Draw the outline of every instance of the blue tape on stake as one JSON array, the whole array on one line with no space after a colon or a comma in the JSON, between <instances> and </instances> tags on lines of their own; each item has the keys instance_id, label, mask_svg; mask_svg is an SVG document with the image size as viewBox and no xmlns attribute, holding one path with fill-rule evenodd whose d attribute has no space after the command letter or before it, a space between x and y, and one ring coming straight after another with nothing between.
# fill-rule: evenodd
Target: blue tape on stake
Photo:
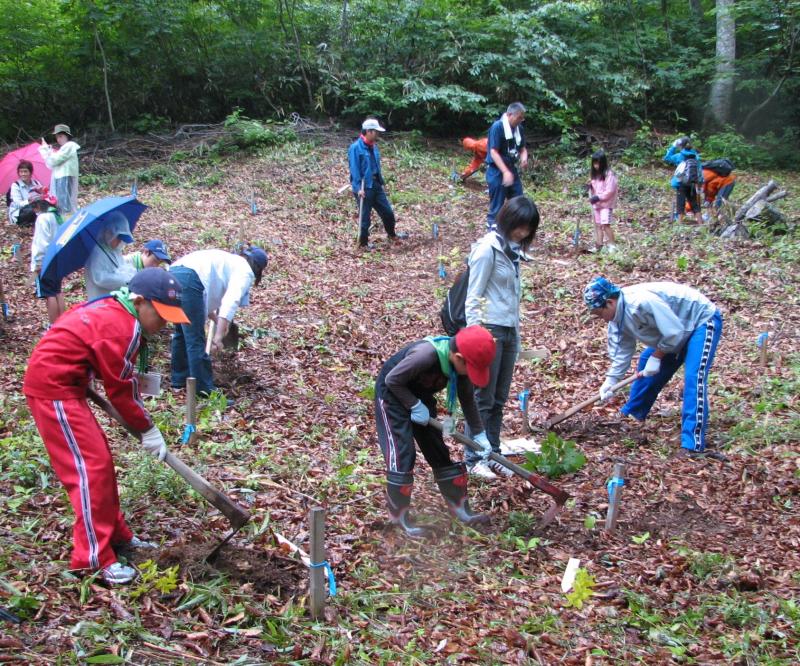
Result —
<instances>
[{"instance_id":1,"label":"blue tape on stake","mask_svg":"<svg viewBox=\"0 0 800 666\"><path fill-rule=\"evenodd\" d=\"M432 228L432 235L434 240L438 239L439 235L439 227L437 223L433 223Z\"/></svg>"},{"instance_id":2,"label":"blue tape on stake","mask_svg":"<svg viewBox=\"0 0 800 666\"><path fill-rule=\"evenodd\" d=\"M444 266L441 262L439 265L438 271L439 277L443 279L445 278L447 274Z\"/></svg>"},{"instance_id":3,"label":"blue tape on stake","mask_svg":"<svg viewBox=\"0 0 800 666\"><path fill-rule=\"evenodd\" d=\"M530 390L526 389L519 393L518 397L520 405L520 409L523 413L527 412Z\"/></svg>"},{"instance_id":4,"label":"blue tape on stake","mask_svg":"<svg viewBox=\"0 0 800 666\"><path fill-rule=\"evenodd\" d=\"M329 593L331 597L336 596L337 590L336 583L332 569L329 564L330 563L326 560L320 563L312 563L308 565L312 568L318 568L322 567L326 572L328 580Z\"/></svg>"},{"instance_id":5,"label":"blue tape on stake","mask_svg":"<svg viewBox=\"0 0 800 666\"><path fill-rule=\"evenodd\" d=\"M757 341L757 347L762 348L767 341L769 336L769 332L763 332L758 336Z\"/></svg>"},{"instance_id":6,"label":"blue tape on stake","mask_svg":"<svg viewBox=\"0 0 800 666\"><path fill-rule=\"evenodd\" d=\"M251 199L251 214L253 215L257 215L258 213L258 209L257 204L255 199Z\"/></svg>"},{"instance_id":7,"label":"blue tape on stake","mask_svg":"<svg viewBox=\"0 0 800 666\"><path fill-rule=\"evenodd\" d=\"M617 477L613 477L607 482L607 487L609 498L609 502L613 502L614 493L616 492L616 488L624 486L625 482L623 478Z\"/></svg>"},{"instance_id":8,"label":"blue tape on stake","mask_svg":"<svg viewBox=\"0 0 800 666\"><path fill-rule=\"evenodd\" d=\"M196 426L192 424L187 424L184 429L182 437L182 444L189 444L192 434L196 432Z\"/></svg>"}]
</instances>

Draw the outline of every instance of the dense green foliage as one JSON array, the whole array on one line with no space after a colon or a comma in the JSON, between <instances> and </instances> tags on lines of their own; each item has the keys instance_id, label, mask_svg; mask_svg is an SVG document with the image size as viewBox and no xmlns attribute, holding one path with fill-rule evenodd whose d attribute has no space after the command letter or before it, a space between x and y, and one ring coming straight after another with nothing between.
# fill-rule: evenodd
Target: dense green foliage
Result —
<instances>
[{"instance_id":1,"label":"dense green foliage","mask_svg":"<svg viewBox=\"0 0 800 666\"><path fill-rule=\"evenodd\" d=\"M374 112L400 127L452 132L454 116L462 127L481 128L509 102L520 99L529 106L529 126L552 132L582 124L612 128L647 122L697 126L701 120L714 67L715 21L713 1L617 0L538 1L525 3L514 0L407 0L399 4L375 0L221 0L217 2L136 0L1 0L4 19L0 25L0 136L36 136L59 120L84 129L94 124L110 126L106 87L116 128L145 132L167 122L218 121L238 106L251 117L286 117L292 113L355 118ZM793 48L797 36L800 0L737 0L737 87L733 121L753 136L775 131L784 142L796 136L800 115L795 101L800 88ZM752 117L747 116L779 86L778 93Z\"/></svg>"}]
</instances>

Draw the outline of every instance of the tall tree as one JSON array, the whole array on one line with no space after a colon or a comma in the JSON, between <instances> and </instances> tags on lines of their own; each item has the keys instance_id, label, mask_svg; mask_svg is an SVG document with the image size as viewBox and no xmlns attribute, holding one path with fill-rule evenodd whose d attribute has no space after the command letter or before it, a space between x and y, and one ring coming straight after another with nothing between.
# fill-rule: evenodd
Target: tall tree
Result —
<instances>
[{"instance_id":1,"label":"tall tree","mask_svg":"<svg viewBox=\"0 0 800 666\"><path fill-rule=\"evenodd\" d=\"M736 33L734 10L734 0L716 0L716 69L710 90L707 112L705 120L707 125L714 125L721 126L730 122L735 79Z\"/></svg>"}]
</instances>

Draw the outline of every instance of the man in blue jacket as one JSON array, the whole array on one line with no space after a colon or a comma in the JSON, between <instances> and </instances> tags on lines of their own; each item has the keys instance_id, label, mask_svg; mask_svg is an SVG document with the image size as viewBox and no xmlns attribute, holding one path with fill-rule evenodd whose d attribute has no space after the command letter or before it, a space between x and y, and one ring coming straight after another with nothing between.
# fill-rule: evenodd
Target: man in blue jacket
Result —
<instances>
[{"instance_id":1,"label":"man in blue jacket","mask_svg":"<svg viewBox=\"0 0 800 666\"><path fill-rule=\"evenodd\" d=\"M628 371L638 340L648 346L640 355L638 363L639 378L633 383L628 401L621 409L622 413L642 422L646 419L659 393L681 366L685 366L681 438L681 452L685 454L703 454L705 447L705 436L709 413L707 380L722 332L722 316L716 306L697 289L671 282L653 282L619 288L604 277L597 277L586 286L583 296L590 313L608 323L608 354L612 362L600 391L600 399L607 402L613 395L612 387L621 380Z\"/></svg>"},{"instance_id":2,"label":"man in blue jacket","mask_svg":"<svg viewBox=\"0 0 800 666\"><path fill-rule=\"evenodd\" d=\"M381 172L380 155L377 145L378 135L385 131L376 118L370 118L363 121L361 135L350 147L348 152L351 186L360 214L359 223L360 227L358 244L361 249L371 249L369 242L369 234L372 208L376 210L382 221L389 239L393 242L399 241L401 237L395 232L396 220L390 203L383 188L384 180Z\"/></svg>"},{"instance_id":3,"label":"man in blue jacket","mask_svg":"<svg viewBox=\"0 0 800 666\"><path fill-rule=\"evenodd\" d=\"M490 231L494 228L496 215L506 200L524 194L517 165L524 169L527 165L528 157L522 124L525 118L525 106L518 101L508 105L507 111L489 129L486 161L487 167L486 178L490 196L489 210L487 216L487 226Z\"/></svg>"}]
</instances>

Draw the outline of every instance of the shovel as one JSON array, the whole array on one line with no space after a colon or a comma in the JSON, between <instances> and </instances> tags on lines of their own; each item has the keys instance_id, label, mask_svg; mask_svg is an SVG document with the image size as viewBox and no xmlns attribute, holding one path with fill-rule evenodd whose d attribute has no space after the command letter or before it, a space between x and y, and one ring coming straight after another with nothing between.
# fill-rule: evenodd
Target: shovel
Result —
<instances>
[{"instance_id":1,"label":"shovel","mask_svg":"<svg viewBox=\"0 0 800 666\"><path fill-rule=\"evenodd\" d=\"M560 423L576 413L600 400L599 392L593 397L573 406L564 412L553 417L545 423L545 427L549 429L554 425ZM634 382L641 375L638 372L611 387L612 393Z\"/></svg>"},{"instance_id":2,"label":"shovel","mask_svg":"<svg viewBox=\"0 0 800 666\"><path fill-rule=\"evenodd\" d=\"M551 523L562 509L570 494L554 485L544 478L523 468L497 453L493 452L489 454L489 458L510 470L516 475L525 480L535 487L553 498L554 503L544 514L535 528L538 533ZM455 430L452 435L458 442L475 452L482 453L483 449L471 438ZM443 433L442 423L431 417L428 424Z\"/></svg>"},{"instance_id":3,"label":"shovel","mask_svg":"<svg viewBox=\"0 0 800 666\"><path fill-rule=\"evenodd\" d=\"M196 491L223 514L230 522L232 530L205 558L206 562L213 563L217 558L221 549L251 518L250 513L241 507L217 489L208 481L189 467L172 453L168 451L164 460L179 475ZM130 426L111 403L97 393L90 387L87 392L88 397L136 438L141 441L141 434Z\"/></svg>"}]
</instances>

